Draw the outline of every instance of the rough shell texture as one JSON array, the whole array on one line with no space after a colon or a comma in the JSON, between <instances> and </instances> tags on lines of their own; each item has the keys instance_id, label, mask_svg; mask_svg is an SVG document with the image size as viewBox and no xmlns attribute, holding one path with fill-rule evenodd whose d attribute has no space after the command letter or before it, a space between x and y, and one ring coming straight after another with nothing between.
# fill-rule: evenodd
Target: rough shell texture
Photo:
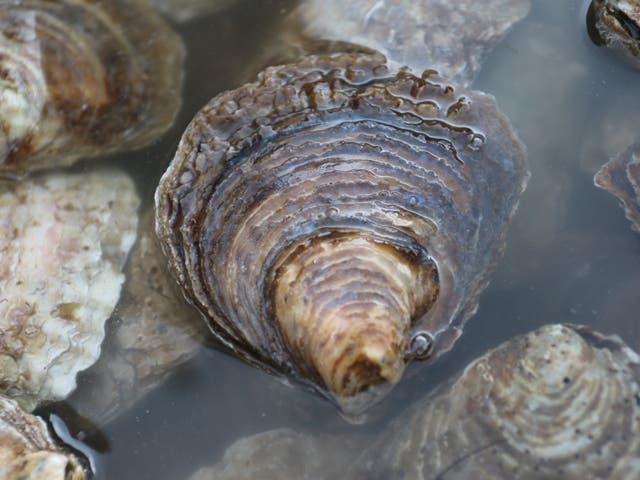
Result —
<instances>
[{"instance_id":1,"label":"rough shell texture","mask_svg":"<svg viewBox=\"0 0 640 480\"><path fill-rule=\"evenodd\" d=\"M118 300L124 277L121 271L136 234L138 200L133 183L125 174L111 169L82 174L42 174L23 182L0 186L0 390L18 401L25 409L30 410L40 401L65 398L75 387L75 373L88 367L97 360L104 335L104 326Z\"/></svg>"},{"instance_id":2,"label":"rough shell texture","mask_svg":"<svg viewBox=\"0 0 640 480\"><path fill-rule=\"evenodd\" d=\"M616 337L605 337L584 327L564 325L551 325L512 340L476 360L454 382L441 387L403 414L373 440L364 436L337 439L348 448L333 450L332 443L335 439L303 437L286 429L241 440L230 448L219 466L198 472L197 479L255 478L244 474L245 465L251 465L251 471L275 472L275 465L280 466L277 474L260 476L261 480L302 478L327 479L321 466L313 472L304 469L311 465L331 465L335 470L343 469L341 477L350 480L490 479L502 478L535 479L561 478L565 479L604 478L615 480L635 478L640 474L640 385L640 357ZM298 460L292 464L280 462L290 454L288 443L296 444ZM354 441L365 450L360 456L355 455Z\"/></svg>"},{"instance_id":3,"label":"rough shell texture","mask_svg":"<svg viewBox=\"0 0 640 480\"><path fill-rule=\"evenodd\" d=\"M180 105L183 47L180 39L156 13L136 0L75 1L1 0L0 8L0 174L18 173L52 166L67 165L81 158L142 147L153 141L171 125Z\"/></svg>"},{"instance_id":4,"label":"rough shell texture","mask_svg":"<svg viewBox=\"0 0 640 480\"><path fill-rule=\"evenodd\" d=\"M592 40L596 45L605 46L613 50L630 64L640 69L640 0L593 0L589 7L587 18L587 29Z\"/></svg>"},{"instance_id":5,"label":"rough shell texture","mask_svg":"<svg viewBox=\"0 0 640 480\"><path fill-rule=\"evenodd\" d=\"M301 58L297 63L265 69L254 82L215 97L193 120L156 192L157 230L173 271L188 297L209 319L215 335L247 362L306 383L335 400L357 377L365 380L343 396L386 382L394 383L417 343L418 351L433 339L432 357L451 348L465 320L475 312L479 295L503 250L506 227L527 181L524 149L490 95L454 88L430 71L419 77L405 71L391 72L380 55L335 54ZM362 409L376 399L371 398L353 409ZM351 355L352 364L342 362Z\"/></svg>"},{"instance_id":6,"label":"rough shell texture","mask_svg":"<svg viewBox=\"0 0 640 480\"><path fill-rule=\"evenodd\" d=\"M186 22L204 16L211 14L232 4L236 0L149 0L152 5L169 18L177 22Z\"/></svg>"},{"instance_id":7,"label":"rough shell texture","mask_svg":"<svg viewBox=\"0 0 640 480\"><path fill-rule=\"evenodd\" d=\"M474 79L481 67L484 58L515 24L529 14L530 0L494 0L479 2L471 0L458 0L453 2L448 0L306 0L292 13L292 20L305 37L319 39L356 43L382 52L391 60L419 71L429 68L435 69L444 77L458 84L467 85Z\"/></svg>"},{"instance_id":8,"label":"rough shell texture","mask_svg":"<svg viewBox=\"0 0 640 480\"><path fill-rule=\"evenodd\" d=\"M123 289L123 294L108 328L100 359L94 366L79 377L79 389L66 401L80 414L100 424L104 424L121 413L162 382L181 365L194 356L199 346L210 334L199 314L193 307L187 304L167 270L166 261L157 243L153 227L153 214L149 211L141 225L141 230L125 271L127 280Z\"/></svg>"},{"instance_id":9,"label":"rough shell texture","mask_svg":"<svg viewBox=\"0 0 640 480\"><path fill-rule=\"evenodd\" d=\"M7 480L84 480L86 475L77 459L72 455L62 450L52 439L44 422L40 419L21 410L17 403L0 395L0 478Z\"/></svg>"},{"instance_id":10,"label":"rough shell texture","mask_svg":"<svg viewBox=\"0 0 640 480\"><path fill-rule=\"evenodd\" d=\"M640 233L640 143L636 143L623 153L608 162L595 176L595 184L600 187L608 191L619 199L623 206L627 217L632 223L632 228L636 231Z\"/></svg>"}]
</instances>

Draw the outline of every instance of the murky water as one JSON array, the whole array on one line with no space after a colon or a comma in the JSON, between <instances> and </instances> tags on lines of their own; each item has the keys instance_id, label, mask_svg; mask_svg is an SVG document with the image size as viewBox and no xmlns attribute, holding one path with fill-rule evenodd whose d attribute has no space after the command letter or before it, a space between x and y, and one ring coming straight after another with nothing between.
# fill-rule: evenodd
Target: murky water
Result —
<instances>
[{"instance_id":1,"label":"murky water","mask_svg":"<svg viewBox=\"0 0 640 480\"><path fill-rule=\"evenodd\" d=\"M381 428L390 417L402 415L403 408L484 351L515 335L547 323L568 322L593 325L605 332L618 333L634 347L640 347L640 332L636 324L640 303L640 238L633 232L613 197L593 186L593 174L614 152L624 150L640 132L640 75L593 45L587 37L584 22L586 7L584 0L533 0L533 10L490 56L473 87L493 94L527 146L532 177L510 231L506 254L489 288L482 294L479 312L470 320L455 349L431 368L420 370L373 411L368 425L354 428L339 418L332 406L304 392L288 388L276 380L218 352L205 349L166 384L117 420L97 430L78 424L67 414L66 419L75 435L82 429L86 443L102 453L96 455L101 478L134 479L185 479L200 466L215 462L227 446L242 436L283 425L315 432ZM116 160L135 177L143 197L150 201L158 180L172 156L184 128L199 108L220 91L236 86L252 61L260 55L267 40L277 33L278 23L295 1L246 0L223 12L184 26L181 31L188 47L185 105L175 127L157 144L147 150L122 156Z\"/></svg>"}]
</instances>

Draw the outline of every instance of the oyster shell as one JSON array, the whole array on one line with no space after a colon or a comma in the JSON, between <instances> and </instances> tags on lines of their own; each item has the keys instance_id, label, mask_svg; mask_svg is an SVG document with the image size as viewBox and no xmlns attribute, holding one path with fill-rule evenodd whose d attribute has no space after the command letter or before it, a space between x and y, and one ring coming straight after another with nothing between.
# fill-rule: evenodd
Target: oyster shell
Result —
<instances>
[{"instance_id":1,"label":"oyster shell","mask_svg":"<svg viewBox=\"0 0 640 480\"><path fill-rule=\"evenodd\" d=\"M79 414L103 425L131 406L152 389L160 384L181 365L193 357L204 339L210 335L198 312L191 306L187 304L167 270L166 262L158 245L153 226L153 211L145 215L136 244L133 249L125 272L127 280L119 303L109 326L99 362L79 376L79 387L67 401Z\"/></svg>"},{"instance_id":2,"label":"oyster shell","mask_svg":"<svg viewBox=\"0 0 640 480\"><path fill-rule=\"evenodd\" d=\"M640 233L640 143L636 143L630 147L623 153L609 161L595 176L594 181L597 186L606 190L617 197L624 207L626 216L632 223L632 228L636 231Z\"/></svg>"},{"instance_id":3,"label":"oyster shell","mask_svg":"<svg viewBox=\"0 0 640 480\"><path fill-rule=\"evenodd\" d=\"M231 446L218 466L199 471L191 480L252 478L252 472L265 472L261 480L305 478L323 479L336 478L325 474L324 466L331 465L330 471L342 471L340 478L351 480L406 479L421 480L521 478L534 479L561 478L566 479L603 478L621 480L640 476L640 357L615 336L607 337L584 327L569 325L551 325L509 341L471 363L456 380L439 388L402 415L372 440L369 436L313 438L282 429L242 440ZM291 454L290 447L298 454L295 462L281 462ZM333 440L346 448L333 449ZM358 456L354 443L365 451Z\"/></svg>"},{"instance_id":4,"label":"oyster shell","mask_svg":"<svg viewBox=\"0 0 640 480\"><path fill-rule=\"evenodd\" d=\"M18 401L24 409L31 410L42 400L63 399L74 389L76 373L88 367L97 360L104 335L104 326L118 300L124 276L121 272L126 257L135 239L138 201L133 183L127 175L115 170L100 170L81 174L41 174L22 182L0 186L0 390Z\"/></svg>"},{"instance_id":5,"label":"oyster shell","mask_svg":"<svg viewBox=\"0 0 640 480\"><path fill-rule=\"evenodd\" d=\"M356 43L380 51L393 61L419 71L429 67L456 84L469 85L480 70L484 58L515 24L529 14L530 0L493 0L481 2L470 0L458 0L453 2L448 0L304 0L292 14L292 21L306 38Z\"/></svg>"},{"instance_id":6,"label":"oyster shell","mask_svg":"<svg viewBox=\"0 0 640 480\"><path fill-rule=\"evenodd\" d=\"M78 159L142 147L153 141L171 126L180 104L183 50L181 40L157 14L137 0L74 1L68 0L51 1L37 0L9 1L0 1L0 148L0 174L19 173L26 171L71 164Z\"/></svg>"},{"instance_id":7,"label":"oyster shell","mask_svg":"<svg viewBox=\"0 0 640 480\"><path fill-rule=\"evenodd\" d=\"M599 46L605 46L613 50L621 57L636 68L640 68L640 0L593 0L590 5L587 16L587 30L592 41Z\"/></svg>"},{"instance_id":8,"label":"oyster shell","mask_svg":"<svg viewBox=\"0 0 640 480\"><path fill-rule=\"evenodd\" d=\"M54 442L49 433L46 424L39 418L22 411L17 403L0 395L0 478L7 480L83 480L87 477L78 460L72 455L64 451Z\"/></svg>"},{"instance_id":9,"label":"oyster shell","mask_svg":"<svg viewBox=\"0 0 640 480\"><path fill-rule=\"evenodd\" d=\"M179 22L187 22L201 16L209 15L219 10L221 10L232 4L236 0L149 0L152 5L165 15L174 21Z\"/></svg>"},{"instance_id":10,"label":"oyster shell","mask_svg":"<svg viewBox=\"0 0 640 480\"><path fill-rule=\"evenodd\" d=\"M335 53L301 58L297 63L268 68L254 82L217 96L195 116L156 192L156 228L172 270L188 298L205 314L216 337L243 359L270 372L302 382L336 402L347 413L356 414L380 398L399 379L407 362L416 357L435 357L449 349L460 334L464 321L476 311L478 297L503 250L506 227L528 178L524 149L504 116L498 112L492 96L453 87L429 70L421 78L405 70L392 72L381 55Z\"/></svg>"}]
</instances>

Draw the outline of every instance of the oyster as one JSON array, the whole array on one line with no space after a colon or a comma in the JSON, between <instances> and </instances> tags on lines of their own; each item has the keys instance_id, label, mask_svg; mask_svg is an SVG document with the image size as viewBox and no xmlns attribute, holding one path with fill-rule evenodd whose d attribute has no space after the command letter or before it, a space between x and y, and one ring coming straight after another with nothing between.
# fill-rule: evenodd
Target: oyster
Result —
<instances>
[{"instance_id":1,"label":"oyster","mask_svg":"<svg viewBox=\"0 0 640 480\"><path fill-rule=\"evenodd\" d=\"M590 38L596 45L610 48L636 68L640 68L640 0L592 0L587 13L587 28Z\"/></svg>"},{"instance_id":2,"label":"oyster","mask_svg":"<svg viewBox=\"0 0 640 480\"><path fill-rule=\"evenodd\" d=\"M80 158L139 148L150 143L171 126L180 104L183 50L181 40L157 14L137 0L74 1L68 0L51 1L37 0L10 1L1 0L0 8L0 175L71 164Z\"/></svg>"},{"instance_id":3,"label":"oyster","mask_svg":"<svg viewBox=\"0 0 640 480\"><path fill-rule=\"evenodd\" d=\"M627 217L632 223L632 228L636 231L640 233L640 143L636 143L630 147L623 153L609 161L596 175L594 181L597 186L606 190L617 197L623 205Z\"/></svg>"},{"instance_id":4,"label":"oyster","mask_svg":"<svg viewBox=\"0 0 640 480\"><path fill-rule=\"evenodd\" d=\"M21 410L17 403L0 395L0 478L8 480L83 480L87 477L78 460L55 444L48 431L46 424L40 419Z\"/></svg>"},{"instance_id":5,"label":"oyster","mask_svg":"<svg viewBox=\"0 0 640 480\"><path fill-rule=\"evenodd\" d=\"M569 325L551 325L509 341L471 363L456 380L440 387L401 416L373 439L366 435L313 438L284 429L241 440L229 448L218 466L199 471L191 480L253 479L252 472L265 472L261 480L311 478L318 480L336 478L324 472L327 464L331 471L341 471L340 478L351 480L406 479L421 480L521 478L534 479L561 478L565 479L602 478L617 480L637 478L640 474L640 357L615 336L607 337L584 327ZM282 462L291 455L291 448L296 454L296 462ZM342 449L332 448L336 440Z\"/></svg>"},{"instance_id":6,"label":"oyster","mask_svg":"<svg viewBox=\"0 0 640 480\"><path fill-rule=\"evenodd\" d=\"M201 16L211 14L232 4L235 0L149 0L152 5L169 18L177 22L186 22Z\"/></svg>"},{"instance_id":7,"label":"oyster","mask_svg":"<svg viewBox=\"0 0 640 480\"><path fill-rule=\"evenodd\" d=\"M401 376L406 363L415 358L435 357L449 349L461 333L464 321L475 312L479 295L503 251L506 227L528 178L524 149L504 116L498 112L492 96L453 87L430 70L419 77L407 71L392 72L381 55L337 53L302 58L298 62L266 69L256 81L217 96L197 114L182 139L177 153L156 191L156 228L171 268L188 298L205 314L216 337L243 359L268 371L303 383L339 404L346 413L357 414L381 397Z\"/></svg>"},{"instance_id":8,"label":"oyster","mask_svg":"<svg viewBox=\"0 0 640 480\"><path fill-rule=\"evenodd\" d=\"M435 69L442 76L458 84L469 85L480 70L484 58L515 24L529 14L530 0L493 0L481 2L470 0L458 0L453 2L448 0L304 0L292 14L292 22L306 38L356 43L380 51L393 61L420 71L426 68Z\"/></svg>"},{"instance_id":9,"label":"oyster","mask_svg":"<svg viewBox=\"0 0 640 480\"><path fill-rule=\"evenodd\" d=\"M135 239L138 201L133 183L128 176L114 169L81 174L40 174L23 182L0 186L0 391L17 400L24 409L31 410L41 401L65 398L75 387L76 373L88 367L97 360L104 335L104 326L118 300L124 276L121 272L126 257Z\"/></svg>"},{"instance_id":10,"label":"oyster","mask_svg":"<svg viewBox=\"0 0 640 480\"><path fill-rule=\"evenodd\" d=\"M153 213L149 212L143 221L137 242L132 251L126 272L126 283L103 346L100 360L90 369L80 375L79 387L67 401L80 414L103 425L129 407L164 380L181 365L185 363L194 356L203 340L210 334L196 310L187 304L167 270L165 260L157 243L153 227Z\"/></svg>"}]
</instances>

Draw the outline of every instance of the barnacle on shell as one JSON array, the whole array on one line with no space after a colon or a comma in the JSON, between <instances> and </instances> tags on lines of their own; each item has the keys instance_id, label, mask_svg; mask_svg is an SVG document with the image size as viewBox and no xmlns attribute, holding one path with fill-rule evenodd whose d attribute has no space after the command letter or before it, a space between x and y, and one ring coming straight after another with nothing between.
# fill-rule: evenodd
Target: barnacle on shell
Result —
<instances>
[{"instance_id":1,"label":"barnacle on shell","mask_svg":"<svg viewBox=\"0 0 640 480\"><path fill-rule=\"evenodd\" d=\"M429 70L419 77L406 70L392 72L381 55L336 53L302 58L298 62L265 69L254 82L217 96L198 113L183 136L177 153L156 191L156 228L172 270L189 299L206 315L215 336L242 358L269 371L305 383L335 401L348 413L362 411L399 380L406 364L415 357L435 357L452 346L467 318L475 312L479 295L503 249L506 227L528 178L524 149L491 96L453 87Z\"/></svg>"},{"instance_id":2,"label":"barnacle on shell","mask_svg":"<svg viewBox=\"0 0 640 480\"><path fill-rule=\"evenodd\" d=\"M640 233L640 143L636 143L628 148L625 152L612 159L606 164L601 169L596 175L594 181L597 186L606 190L618 198L624 208L627 217L632 223L632 228L636 231Z\"/></svg>"},{"instance_id":3,"label":"barnacle on shell","mask_svg":"<svg viewBox=\"0 0 640 480\"><path fill-rule=\"evenodd\" d=\"M0 4L0 174L17 173L54 166L67 165L81 158L137 148L147 145L170 127L180 105L183 49L181 40L157 14L138 0L120 0L88 1L2 0Z\"/></svg>"}]
</instances>

